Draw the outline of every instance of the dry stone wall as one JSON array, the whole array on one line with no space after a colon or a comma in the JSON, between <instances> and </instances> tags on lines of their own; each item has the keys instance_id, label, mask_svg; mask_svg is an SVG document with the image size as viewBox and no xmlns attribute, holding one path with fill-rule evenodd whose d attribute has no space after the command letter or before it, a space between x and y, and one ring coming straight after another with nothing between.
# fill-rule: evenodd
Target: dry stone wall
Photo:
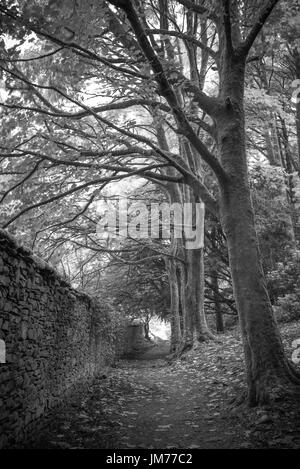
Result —
<instances>
[{"instance_id":1,"label":"dry stone wall","mask_svg":"<svg viewBox=\"0 0 300 469\"><path fill-rule=\"evenodd\" d=\"M48 265L20 246L10 237L4 231L0 231L0 338L1 346L0 369L0 448L9 447L17 442L25 440L38 426L42 415L65 398L68 394L100 373L122 352L125 334L125 325L118 321L103 307L88 296L75 290Z\"/></svg>"}]
</instances>

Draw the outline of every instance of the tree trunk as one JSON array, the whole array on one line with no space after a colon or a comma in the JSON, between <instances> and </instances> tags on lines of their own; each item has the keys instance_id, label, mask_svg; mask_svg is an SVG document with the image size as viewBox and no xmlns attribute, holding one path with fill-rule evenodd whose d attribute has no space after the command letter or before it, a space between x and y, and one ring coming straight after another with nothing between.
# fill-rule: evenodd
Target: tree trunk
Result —
<instances>
[{"instance_id":1,"label":"tree trunk","mask_svg":"<svg viewBox=\"0 0 300 469\"><path fill-rule=\"evenodd\" d=\"M194 346L197 341L204 341L214 338L213 334L210 332L206 321L204 309L204 262L203 249L186 249L184 240L172 240L173 246L173 255L176 255L185 260L185 266L179 265L180 275L177 283L178 307L178 314L181 321L181 331L180 338L173 348L179 353ZM195 198L189 187L185 187L181 190L179 186L175 184L168 186L168 190L171 203L177 202L178 203L195 203ZM179 264L174 259L175 267L175 273ZM170 285L171 292L175 292L175 287ZM182 311L183 317L180 316Z\"/></svg>"},{"instance_id":2,"label":"tree trunk","mask_svg":"<svg viewBox=\"0 0 300 469\"><path fill-rule=\"evenodd\" d=\"M179 301L179 295L177 278L176 267L176 262L174 258L169 258L166 260L166 264L169 282L170 288L170 303L171 325L171 337L170 352L173 353L180 349L181 343L181 329L180 324Z\"/></svg>"},{"instance_id":3,"label":"tree trunk","mask_svg":"<svg viewBox=\"0 0 300 469\"><path fill-rule=\"evenodd\" d=\"M296 104L296 129L297 133L298 153L298 162L300 167L300 96L298 93L298 101ZM296 79L300 79L300 53L299 51L295 51L295 61L296 75Z\"/></svg>"},{"instance_id":4,"label":"tree trunk","mask_svg":"<svg viewBox=\"0 0 300 469\"><path fill-rule=\"evenodd\" d=\"M211 282L213 287L213 295L215 307L216 327L217 332L224 332L224 326L223 315L221 309L220 300L219 289L219 285L218 276L216 271L213 271L212 274L211 278Z\"/></svg>"},{"instance_id":5,"label":"tree trunk","mask_svg":"<svg viewBox=\"0 0 300 469\"><path fill-rule=\"evenodd\" d=\"M187 326L186 341L192 343L193 345L194 339L201 342L214 338L213 334L210 331L207 324L204 309L204 262L203 249L195 249L186 251L187 267L187 286L186 290L187 306L187 313L188 317Z\"/></svg>"},{"instance_id":6,"label":"tree trunk","mask_svg":"<svg viewBox=\"0 0 300 469\"><path fill-rule=\"evenodd\" d=\"M300 166L300 98L298 97L299 98L299 102L296 105L296 127L297 133L298 151L298 162Z\"/></svg>"},{"instance_id":7,"label":"tree trunk","mask_svg":"<svg viewBox=\"0 0 300 469\"><path fill-rule=\"evenodd\" d=\"M265 140L266 142L266 146L267 156L269 161L272 166L276 166L276 158L274 154L274 151L271 137L269 131L269 129L267 129L264 133Z\"/></svg>"},{"instance_id":8,"label":"tree trunk","mask_svg":"<svg viewBox=\"0 0 300 469\"><path fill-rule=\"evenodd\" d=\"M184 335L186 328L186 269L184 264L181 262L178 266L178 270L177 271L178 277L179 301L180 323L182 334L183 335Z\"/></svg>"},{"instance_id":9,"label":"tree trunk","mask_svg":"<svg viewBox=\"0 0 300 469\"><path fill-rule=\"evenodd\" d=\"M150 332L149 325L149 321L147 318L144 324L144 333L145 339L150 341L151 339L149 333Z\"/></svg>"},{"instance_id":10,"label":"tree trunk","mask_svg":"<svg viewBox=\"0 0 300 469\"><path fill-rule=\"evenodd\" d=\"M291 379L297 380L296 376L285 357L279 332L274 318L261 263L256 232L254 222L254 217L248 181L248 175L245 140L244 97L244 79L245 65L243 59L228 58L222 73L221 79L223 84L220 97L225 101L217 118L218 126L218 143L223 166L229 178L221 187L220 207L221 223L227 239L234 294L238 310L245 354L248 386L248 397L250 405L263 404L276 394L279 389Z\"/></svg>"}]
</instances>

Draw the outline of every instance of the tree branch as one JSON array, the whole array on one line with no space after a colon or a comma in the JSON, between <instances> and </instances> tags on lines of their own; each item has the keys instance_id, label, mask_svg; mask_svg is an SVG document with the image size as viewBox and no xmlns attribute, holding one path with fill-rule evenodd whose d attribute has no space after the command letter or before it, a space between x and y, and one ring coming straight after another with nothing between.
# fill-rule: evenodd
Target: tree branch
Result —
<instances>
[{"instance_id":1,"label":"tree branch","mask_svg":"<svg viewBox=\"0 0 300 469\"><path fill-rule=\"evenodd\" d=\"M117 110L126 109L130 107L137 106L150 106L154 108L156 107L165 112L169 112L172 110L166 104L155 101L144 99L136 99L112 103L100 106L93 107L89 108L95 113L108 111L111 110ZM47 100L43 98L42 102L50 108L55 110L55 112L51 112L44 109L35 107L18 105L16 104L7 104L0 101L0 106L2 106L11 109L16 109L27 110L48 115L54 117L80 119L91 114L87 111L82 111L74 113L61 112L56 108ZM31 83L26 80L25 80L20 77L16 77L28 84ZM33 88L36 84L31 84Z\"/></svg>"},{"instance_id":2,"label":"tree branch","mask_svg":"<svg viewBox=\"0 0 300 469\"><path fill-rule=\"evenodd\" d=\"M18 187L20 186L24 183L29 179L30 179L33 174L37 171L42 161L41 160L37 162L32 170L20 181L13 186L8 189L2 196L0 200L0 204L2 203L9 193L10 193Z\"/></svg>"},{"instance_id":3,"label":"tree branch","mask_svg":"<svg viewBox=\"0 0 300 469\"><path fill-rule=\"evenodd\" d=\"M199 14L200 15L206 15L211 18L215 15L205 7L197 4L190 0L177 0L178 3L186 7L187 9Z\"/></svg>"},{"instance_id":4,"label":"tree branch","mask_svg":"<svg viewBox=\"0 0 300 469\"><path fill-rule=\"evenodd\" d=\"M181 108L176 96L166 75L162 65L158 57L153 49L141 24L137 13L130 0L125 5L123 2L121 7L125 12L130 23L134 31L140 47L150 64L155 75L155 78L160 88L160 93L164 96L173 112L175 118L178 124L180 133L187 138L201 156L205 162L209 165L216 175L220 183L223 184L227 182L227 175L217 158L213 155L196 135L185 114ZM120 7L120 2L115 2L115 0L107 0L112 3ZM211 100L212 104L215 104L215 100Z\"/></svg>"},{"instance_id":5,"label":"tree branch","mask_svg":"<svg viewBox=\"0 0 300 469\"><path fill-rule=\"evenodd\" d=\"M47 33L43 32L30 22L25 20L20 17L13 14L8 10L0 6L0 12L8 16L14 20L22 26L27 28L39 36L41 36L50 41L63 47L64 48L69 49L81 56L87 59L88 58L107 66L114 70L127 75L144 80L148 80L149 77L138 72L136 72L127 68L115 66L112 61L106 58L102 57L95 53L75 43L71 42L67 42L60 39Z\"/></svg>"},{"instance_id":6,"label":"tree branch","mask_svg":"<svg viewBox=\"0 0 300 469\"><path fill-rule=\"evenodd\" d=\"M217 58L217 55L215 51L209 47L202 43L202 42L187 34L185 34L180 31L171 30L163 29L146 29L145 31L148 33L154 34L167 35L177 37L194 44L201 49L207 52L215 59Z\"/></svg>"},{"instance_id":7,"label":"tree branch","mask_svg":"<svg viewBox=\"0 0 300 469\"><path fill-rule=\"evenodd\" d=\"M146 172L144 168L136 170L133 170L124 175L118 175L105 177L90 181L56 195L49 198L33 204L28 206L21 210L4 224L1 228L5 229L12 223L17 219L26 213L36 208L44 206L61 199L74 193L92 186L96 186L103 183L108 182L119 180L130 177L136 175L142 175ZM172 180L172 182L179 182L177 177L176 181ZM158 176L154 173L153 173L154 177Z\"/></svg>"},{"instance_id":8,"label":"tree branch","mask_svg":"<svg viewBox=\"0 0 300 469\"><path fill-rule=\"evenodd\" d=\"M3 61L11 63L22 62L28 62L42 59L47 57L52 56L61 51L64 49L64 46L61 47L51 52L40 56L24 59L10 59L2 57L1 56L0 60L5 60Z\"/></svg>"},{"instance_id":9,"label":"tree branch","mask_svg":"<svg viewBox=\"0 0 300 469\"><path fill-rule=\"evenodd\" d=\"M240 52L245 56L247 56L255 40L262 29L269 16L273 10L276 5L280 0L268 0L265 5L260 12L257 19L247 37L243 43L240 47Z\"/></svg>"},{"instance_id":10,"label":"tree branch","mask_svg":"<svg viewBox=\"0 0 300 469\"><path fill-rule=\"evenodd\" d=\"M231 27L231 23L230 4L230 0L221 0L223 1L224 13L224 26L225 30L226 42L227 50L230 55L233 53L232 34Z\"/></svg>"}]
</instances>

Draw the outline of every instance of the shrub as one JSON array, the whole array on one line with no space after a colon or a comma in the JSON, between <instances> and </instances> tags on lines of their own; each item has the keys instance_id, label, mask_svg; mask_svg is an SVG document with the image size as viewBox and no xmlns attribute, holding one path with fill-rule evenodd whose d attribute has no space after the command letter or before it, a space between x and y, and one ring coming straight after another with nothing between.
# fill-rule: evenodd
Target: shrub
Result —
<instances>
[{"instance_id":1,"label":"shrub","mask_svg":"<svg viewBox=\"0 0 300 469\"><path fill-rule=\"evenodd\" d=\"M295 293L289 293L282 297L279 297L274 308L276 317L278 322L282 322L285 323L290 322L296 320L300 320L300 290L297 289Z\"/></svg>"}]
</instances>

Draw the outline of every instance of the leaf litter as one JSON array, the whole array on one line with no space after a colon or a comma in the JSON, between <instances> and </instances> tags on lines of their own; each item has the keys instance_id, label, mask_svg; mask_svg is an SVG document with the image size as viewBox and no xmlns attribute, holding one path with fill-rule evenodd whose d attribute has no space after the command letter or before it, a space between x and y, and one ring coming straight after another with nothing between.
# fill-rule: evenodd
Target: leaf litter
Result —
<instances>
[{"instance_id":1,"label":"leaf litter","mask_svg":"<svg viewBox=\"0 0 300 469\"><path fill-rule=\"evenodd\" d=\"M245 390L244 364L242 346L238 331L230 331L222 335L222 340L199 344L196 349L175 360L155 358L155 354L159 356L159 350L154 351L153 358L149 352L146 358L141 356L119 361L107 374L106 379L102 377L96 378L85 390L70 397L69 401L53 410L47 417L46 429L23 447L32 448L68 449L103 448L236 448L300 448L300 419L299 406L294 402L279 402L272 407L249 409L244 405L237 407L235 400L239 398ZM288 355L292 351L291 344L295 337L299 336L299 325L293 323L282 327L282 335Z\"/></svg>"}]
</instances>

